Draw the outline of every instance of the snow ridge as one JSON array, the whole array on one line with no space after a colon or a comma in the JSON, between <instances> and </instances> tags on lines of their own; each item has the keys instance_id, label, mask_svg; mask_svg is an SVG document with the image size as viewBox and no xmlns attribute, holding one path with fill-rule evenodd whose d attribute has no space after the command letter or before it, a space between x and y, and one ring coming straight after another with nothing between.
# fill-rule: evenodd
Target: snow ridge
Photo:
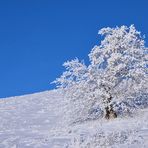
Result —
<instances>
[{"instance_id":1,"label":"snow ridge","mask_svg":"<svg viewBox=\"0 0 148 148\"><path fill-rule=\"evenodd\" d=\"M0 148L114 148L118 147L139 148L146 148L148 144L148 125L147 121L148 117L148 109L146 108L137 110L133 116L129 117L119 118L112 120L108 121L104 119L100 119L88 121L77 123L70 125L68 124L66 115L67 105L64 98L64 93L59 88L58 90L48 91L40 93L29 95L17 97L2 99L0 101Z\"/></svg>"}]
</instances>

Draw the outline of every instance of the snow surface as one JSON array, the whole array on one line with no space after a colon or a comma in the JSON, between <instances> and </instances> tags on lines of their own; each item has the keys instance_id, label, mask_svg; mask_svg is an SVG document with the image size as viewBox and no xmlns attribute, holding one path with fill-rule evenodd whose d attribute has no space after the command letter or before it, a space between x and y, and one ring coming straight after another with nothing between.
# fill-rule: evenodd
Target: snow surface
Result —
<instances>
[{"instance_id":1,"label":"snow surface","mask_svg":"<svg viewBox=\"0 0 148 148\"><path fill-rule=\"evenodd\" d=\"M86 121L81 123L76 123L72 125L68 125L66 114L67 108L65 99L63 94L61 90L54 90L35 94L15 97L0 99L0 148L148 148L148 110L147 108L139 110L132 115L133 116L119 118L112 120L99 119L90 121Z\"/></svg>"}]
</instances>

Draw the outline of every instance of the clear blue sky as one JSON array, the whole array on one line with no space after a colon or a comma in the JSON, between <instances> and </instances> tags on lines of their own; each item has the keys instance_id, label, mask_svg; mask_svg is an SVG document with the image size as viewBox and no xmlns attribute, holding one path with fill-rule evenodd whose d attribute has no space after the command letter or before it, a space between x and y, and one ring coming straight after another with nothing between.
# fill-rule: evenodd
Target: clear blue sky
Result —
<instances>
[{"instance_id":1,"label":"clear blue sky","mask_svg":"<svg viewBox=\"0 0 148 148\"><path fill-rule=\"evenodd\" d=\"M136 28L144 33L148 39L148 0L1 0L0 3L0 97L4 97L20 95L41 91L48 90L55 87L49 84L52 81L61 74L63 70L62 63L67 60L77 57L83 59L88 60L87 55L93 46L99 43L99 38L97 34L98 30L108 26L113 27L123 25L135 24Z\"/></svg>"}]
</instances>

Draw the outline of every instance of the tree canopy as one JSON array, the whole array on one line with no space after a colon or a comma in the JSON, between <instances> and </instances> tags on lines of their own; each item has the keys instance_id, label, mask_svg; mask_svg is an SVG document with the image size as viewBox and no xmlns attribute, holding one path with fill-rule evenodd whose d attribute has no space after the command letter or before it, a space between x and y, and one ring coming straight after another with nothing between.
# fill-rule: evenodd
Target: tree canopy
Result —
<instances>
[{"instance_id":1,"label":"tree canopy","mask_svg":"<svg viewBox=\"0 0 148 148\"><path fill-rule=\"evenodd\" d=\"M100 30L99 33L100 35L104 36L104 38L99 45L94 46L88 55L89 56L90 64L86 66L84 62L79 61L77 58L73 60L64 63L66 70L61 76L54 81L58 87L65 89L68 100L71 107L70 108L74 114L77 112L77 118L82 119L88 118L89 111L95 106L97 106L105 112L115 110L115 105L120 103L128 99L132 99L137 97L143 94L148 93L148 76L147 78L148 70L148 49L145 45L144 38L139 31L135 29L134 25L129 26L131 27L124 26L112 28L107 27Z\"/></svg>"}]
</instances>

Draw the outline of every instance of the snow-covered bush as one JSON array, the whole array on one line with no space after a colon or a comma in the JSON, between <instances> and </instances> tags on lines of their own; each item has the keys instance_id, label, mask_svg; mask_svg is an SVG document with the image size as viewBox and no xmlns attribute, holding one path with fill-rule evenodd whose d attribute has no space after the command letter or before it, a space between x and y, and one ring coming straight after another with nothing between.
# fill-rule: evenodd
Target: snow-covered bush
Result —
<instances>
[{"instance_id":1,"label":"snow-covered bush","mask_svg":"<svg viewBox=\"0 0 148 148\"><path fill-rule=\"evenodd\" d=\"M63 88L68 101L70 113L74 121L85 120L91 118L91 111L97 106L98 109L103 110L106 118L117 117L117 114L114 107L122 101L126 102L127 98L133 99L148 93L148 67L148 48L145 47L143 38L140 33L135 29L134 25L129 26L131 27L124 26L113 28L104 28L99 31L99 34L103 35L104 39L102 40L100 45L94 47L89 54L90 63L87 67L83 62L81 62L77 59L64 63L66 70L62 75L62 76L54 81L57 85L57 87Z\"/></svg>"}]
</instances>

